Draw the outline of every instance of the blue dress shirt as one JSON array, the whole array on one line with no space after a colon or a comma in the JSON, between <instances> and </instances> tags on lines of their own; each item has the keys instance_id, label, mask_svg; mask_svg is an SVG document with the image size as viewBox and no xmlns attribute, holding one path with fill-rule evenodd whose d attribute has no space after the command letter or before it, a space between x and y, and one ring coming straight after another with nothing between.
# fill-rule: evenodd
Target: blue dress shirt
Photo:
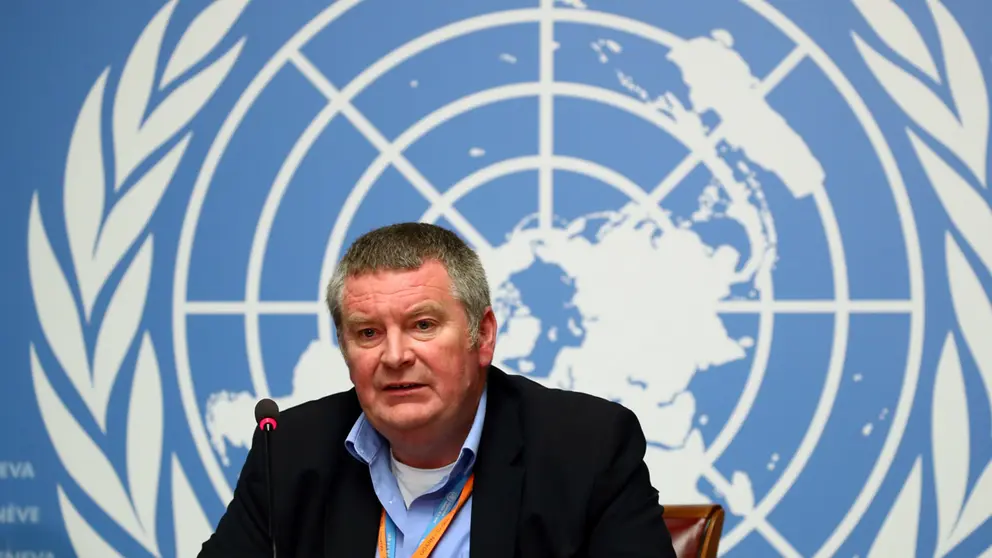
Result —
<instances>
[{"instance_id":1,"label":"blue dress shirt","mask_svg":"<svg viewBox=\"0 0 992 558\"><path fill-rule=\"evenodd\" d=\"M368 466L374 490L380 502L396 527L396 558L408 558L416 551L438 504L461 476L470 474L475 462L486 410L487 388L483 393L470 431L463 444L455 465L450 472L426 493L416 498L407 509L390 465L390 454L388 441L377 432L367 420L364 412L357 420L346 439L346 448L353 457ZM463 558L469 556L471 514L473 498L470 496L450 524L431 554L431 558ZM376 557L382 558L376 549Z\"/></svg>"}]
</instances>

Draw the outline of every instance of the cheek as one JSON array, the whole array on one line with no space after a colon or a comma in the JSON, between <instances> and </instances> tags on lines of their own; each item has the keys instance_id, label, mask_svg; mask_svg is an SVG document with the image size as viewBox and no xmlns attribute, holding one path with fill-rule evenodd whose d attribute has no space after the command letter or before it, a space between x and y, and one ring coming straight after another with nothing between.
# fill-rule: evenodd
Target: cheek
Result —
<instances>
[{"instance_id":1,"label":"cheek","mask_svg":"<svg viewBox=\"0 0 992 558\"><path fill-rule=\"evenodd\" d=\"M360 350L354 350L351 354L349 365L349 371L353 382L359 389L370 385L377 366L378 361L377 357L369 352Z\"/></svg>"},{"instance_id":2,"label":"cheek","mask_svg":"<svg viewBox=\"0 0 992 558\"><path fill-rule=\"evenodd\" d=\"M438 390L444 392L458 392L462 391L467 380L466 361L463 349L446 346L435 345L424 348L418 356L419 360L431 371L437 383Z\"/></svg>"}]
</instances>

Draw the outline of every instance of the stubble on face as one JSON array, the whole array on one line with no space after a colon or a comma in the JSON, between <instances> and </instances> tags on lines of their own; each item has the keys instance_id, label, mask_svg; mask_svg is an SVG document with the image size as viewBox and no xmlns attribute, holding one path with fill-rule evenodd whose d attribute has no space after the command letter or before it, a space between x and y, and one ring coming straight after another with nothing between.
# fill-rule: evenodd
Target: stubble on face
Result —
<instances>
[{"instance_id":1,"label":"stubble on face","mask_svg":"<svg viewBox=\"0 0 992 558\"><path fill-rule=\"evenodd\" d=\"M495 335L495 318L489 310L480 330L480 340L474 347L471 343L467 317L462 305L452 294L449 275L440 263L428 262L416 270L381 271L346 279L342 302L342 339L346 361L362 407L370 423L391 442L394 451L416 454L438 454L438 459L446 459L452 446L457 450L470 428L485 382L485 371L491 361Z\"/></svg>"}]
</instances>

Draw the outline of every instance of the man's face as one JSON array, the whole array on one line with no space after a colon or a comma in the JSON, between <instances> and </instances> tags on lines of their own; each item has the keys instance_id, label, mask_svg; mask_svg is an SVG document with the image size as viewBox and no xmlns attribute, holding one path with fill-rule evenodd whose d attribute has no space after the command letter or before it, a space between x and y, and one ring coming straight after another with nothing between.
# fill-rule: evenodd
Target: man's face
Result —
<instances>
[{"instance_id":1,"label":"man's face","mask_svg":"<svg viewBox=\"0 0 992 558\"><path fill-rule=\"evenodd\" d=\"M364 411L374 427L388 437L398 435L429 440L435 436L443 436L472 416L485 379L483 370L492 362L496 326L494 313L488 309L480 327L478 346L472 348L467 318L462 305L452 296L449 276L441 263L429 261L416 270L385 271L349 278L345 281L342 302L342 343L351 378Z\"/></svg>"}]
</instances>

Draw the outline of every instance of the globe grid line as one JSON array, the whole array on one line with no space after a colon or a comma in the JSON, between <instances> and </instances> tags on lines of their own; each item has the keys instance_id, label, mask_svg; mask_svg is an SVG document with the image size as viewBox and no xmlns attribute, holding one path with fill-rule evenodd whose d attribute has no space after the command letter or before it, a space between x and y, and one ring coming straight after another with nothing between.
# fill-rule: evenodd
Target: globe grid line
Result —
<instances>
[{"instance_id":1,"label":"globe grid line","mask_svg":"<svg viewBox=\"0 0 992 558\"><path fill-rule=\"evenodd\" d=\"M311 83L331 102L341 98L339 105L340 111L380 153L387 154L392 164L428 202L435 204L440 200L441 194L433 185L375 126L366 116L353 105L350 98L342 98L341 93L328 78L314 66L302 52L294 52L289 59ZM480 251L484 253L492 249L487 240L453 207L445 207L444 212L445 216L460 233Z\"/></svg>"},{"instance_id":2,"label":"globe grid line","mask_svg":"<svg viewBox=\"0 0 992 558\"><path fill-rule=\"evenodd\" d=\"M783 558L801 558L802 554L772 525L765 515L755 521L753 531L761 535ZM732 489L732 484L710 463L702 472L702 476L711 482L716 490L728 495ZM727 550L721 548L720 552L722 556ZM738 530L742 520L734 529ZM743 535L741 539L747 536Z\"/></svg>"},{"instance_id":3,"label":"globe grid line","mask_svg":"<svg viewBox=\"0 0 992 558\"><path fill-rule=\"evenodd\" d=\"M409 144L397 146L398 141L390 144L360 112L349 101L341 101L339 106L341 111L380 152L379 159L383 161L383 165L378 167L380 171L390 164L396 167L418 190L435 209L442 200L435 189L424 178L418 188L418 183L422 178L405 157L398 154ZM749 378L748 385L732 416L737 419L728 421L715 443L711 445L706 454L712 461L714 453L721 453L730 442L745 419L747 412L756 397L768 358L772 333L771 314L763 311L761 331L766 332L760 336L759 345ZM318 90L322 92L332 103L340 99L340 93L335 87L299 50L290 54L290 60ZM257 392L264 393L267 389L267 381L262 364L259 340L257 336L257 316L252 316L251 322L246 320L246 329L250 327L254 335L248 338L257 341L248 344L258 355L250 361L259 363L252 367L253 382L257 382ZM756 526L762 527L759 531L768 541L785 555L791 556L797 554L790 544L763 518L756 521ZM794 49L775 69L775 83L763 82L762 94L766 95L791 71L802 57L799 49ZM721 180L726 183L733 178L722 171L723 166L714 161L715 153L708 153L700 158L715 176L723 175ZM539 195L539 213L543 215L550 210L549 205L551 199L549 182L543 182L545 186ZM817 415L824 417L823 424L829 416L836 391L832 391L826 398L822 398ZM808 456L803 459L800 465L794 465L795 455L775 486L780 484L784 478L798 475ZM814 424L811 424L804 438L803 446L815 446L822 432L822 426L817 432L813 433ZM366 173L355 191L365 191L372 186L379 173ZM691 150L690 155L699 153L692 145L678 134L678 129L668 126L662 126ZM703 475L716 486L730 484L721 476L715 478L715 468L708 472L704 471ZM488 242L473 241L471 232L466 237L483 253L491 249ZM541 99L554 97L553 87L543 87L539 86L538 93ZM554 170L548 164L550 156L539 156L540 163L539 172ZM440 212L448 213L449 220L456 224L448 212L453 210L453 201L442 203ZM270 222L255 229L258 235L267 240ZM634 185L624 189L628 196L633 193L643 194L643 190ZM768 495L762 501L769 511L774 508L778 501L768 504ZM546 130L547 114L542 112L541 129ZM252 257L264 253L264 246L262 250L252 250ZM715 141L704 136L703 140L711 147ZM628 96L617 94L617 98L632 101ZM616 181L597 177L613 186ZM763 299L768 296L769 288L762 290ZM839 384L839 369L836 374L835 384ZM419 135L414 135L408 141L416 141ZM668 222L667 218L663 218L658 221L662 223ZM464 234L464 227L455 226ZM792 486L790 478L790 485L780 492L784 492ZM667 123L668 119L660 118L660 122ZM258 278L258 274L252 274L252 279ZM252 293L257 293L257 289L252 289ZM740 409L745 409L745 413L740 413ZM654 115L654 110L647 110ZM260 272L261 264L256 269ZM838 360L835 354L834 363ZM459 213L457 219L462 220ZM374 163L369 169L375 168ZM599 88L589 87L590 90ZM367 185L362 189L361 184ZM583 162L589 165L593 163ZM839 329L836 334L840 335Z\"/></svg>"},{"instance_id":4,"label":"globe grid line","mask_svg":"<svg viewBox=\"0 0 992 558\"><path fill-rule=\"evenodd\" d=\"M832 382L835 386L839 385L842 369L837 356L837 350L840 345L846 345L846 340L842 341L837 341L840 335L846 334L846 323L843 328L836 330L835 337L835 351L833 355L830 375ZM797 48L790 53L776 69L775 75L777 80L783 79L796 64L804 57L801 51ZM810 431L819 423L825 424L829 417L832 404L836 394L836 389L832 389L828 397L821 401L826 401L826 404L820 403L816 416L823 418L820 420L816 420L811 424ZM792 467L791 461L789 466L776 485L781 484L781 479L790 476L798 476L798 472L801 471L802 466ZM778 536L777 540L768 540L773 546L782 547L778 549L785 554L790 554L790 548L783 544L784 538ZM815 446L823 429L821 425L819 431L812 436L804 436L804 441L812 441L812 443L805 443L801 446ZM775 85L769 86L765 85L763 93L765 95L773 89ZM766 336L760 336L763 341L770 344L770 335ZM835 274L841 274L839 268L835 266ZM766 504L768 496L766 495L762 502ZM774 504L767 507L769 511L774 508ZM707 165L712 171L715 165ZM766 526L762 531L769 532ZM796 471L795 475L791 475L791 471ZM838 248L843 246L839 243L837 243ZM805 462L809 456L801 461ZM719 484L718 480L713 484ZM711 483L715 480L710 478ZM790 485L783 492L792 486ZM782 68L787 68L783 72ZM777 537L772 535L773 539Z\"/></svg>"},{"instance_id":5,"label":"globe grid line","mask_svg":"<svg viewBox=\"0 0 992 558\"><path fill-rule=\"evenodd\" d=\"M887 178L896 207L906 252L911 302L912 306L906 371L896 407L892 415L892 425L865 483L847 513L815 554L816 558L832 556L855 528L876 494L889 469L905 431L916 390L922 361L924 280L922 272L922 259L915 217L901 173L891 149L864 100L830 56L792 21L765 0L742 0L743 3L774 25L797 44L807 44L807 54L824 73L848 104L866 134Z\"/></svg>"},{"instance_id":6,"label":"globe grid line","mask_svg":"<svg viewBox=\"0 0 992 558\"><path fill-rule=\"evenodd\" d=\"M727 445L745 417L739 410L748 408L755 398L760 380L763 375L763 368L767 361L770 339L771 324L767 322L771 315L766 312L762 315L765 319L756 358L752 367L751 380L735 410L734 417L718 438L716 444L712 445L708 454L719 453ZM663 118L655 111L649 109L644 105L635 101L628 96L589 86L582 86L575 84L563 84L565 88L579 88L612 96L620 102L611 103L623 107L626 103L634 108L630 111L642 116L646 116L655 122L672 135L681 139L676 128L671 127L668 119ZM420 130L418 134L409 135L409 131L401 134L399 138L407 138L406 142L398 140L394 143L394 148L381 155L377 161L383 163L377 166L375 162L369 167L369 171L363 177L356 188L356 192L363 192L370 187L379 174L389 162L389 153L394 153L403 149L426 130ZM310 79L319 81L323 79L317 71L313 70ZM264 373L259 365L257 377L260 382L265 382ZM326 326L324 331L329 331L329 326L326 320L320 320L317 327ZM411 129L419 127L420 122L431 120L431 114L417 122ZM323 338L326 342L330 342L330 334L326 333ZM323 83L317 87L327 89L332 86ZM708 165L711 170L715 172L718 165L714 164ZM446 107L436 110L432 115L444 111ZM683 140L683 144L689 147L689 142ZM784 72L779 71L778 76L784 76ZM252 346L258 345L257 339L252 337L256 342ZM797 59L793 54L788 58ZM498 95L493 100L501 100ZM456 101L446 106L460 103ZM599 97L593 95L589 95L594 99ZM261 251L254 251L253 254L257 254ZM375 168L379 172L372 172ZM664 224L665 219L659 221ZM263 229L269 224L265 223ZM263 234L263 239L268 237ZM395 144L401 144L398 148ZM724 180L729 179L725 175ZM324 262L333 261L329 259Z\"/></svg>"},{"instance_id":7,"label":"globe grid line","mask_svg":"<svg viewBox=\"0 0 992 558\"><path fill-rule=\"evenodd\" d=\"M552 156L553 170L572 170L619 189L631 199L642 204L646 203L645 196L649 195L636 184L616 171L594 162L566 156ZM478 170L447 190L444 195L455 198L444 205L450 206L459 198L492 179L525 170L531 170L541 163L540 157L524 156L498 162ZM712 464L726 446L715 441L707 449L706 456L711 465L702 472L702 476L712 483L716 489L725 494L729 493L730 483ZM786 556L800 555L785 538L766 521L757 521L755 529L767 539L769 543ZM737 406L748 410L761 383L765 366L761 364L762 358L756 357L748 387L739 399L742 403ZM725 439L729 443L737 432L726 426L716 440ZM439 210L432 207L420 219L430 223L437 218ZM829 411L832 407L833 399L828 397L825 406L827 413L823 422L829 417ZM823 428L815 434L811 445L816 445ZM770 331L766 334L759 334L760 339L770 339ZM735 422L728 419L728 426ZM770 327L771 320L764 321ZM753 379L757 370L757 382ZM745 412L740 422L747 416ZM740 415L735 411L732 416ZM618 183L627 185L620 187Z\"/></svg>"},{"instance_id":8,"label":"globe grid line","mask_svg":"<svg viewBox=\"0 0 992 558\"><path fill-rule=\"evenodd\" d=\"M329 102L322 111L323 117L312 121L294 145L277 174L277 183L271 187L256 229L249 258L246 289L246 298L249 306L257 302L260 295L261 273L264 262L265 248L282 194L286 189L299 160L306 154L323 127L317 124L329 122L337 112L334 108L338 109L372 145L381 152L392 153L395 167L425 198L437 200L440 195L430 182L401 154L397 152L372 123L346 98L339 91L300 51L290 53L289 62L327 98ZM270 397L261 350L258 314L254 312L245 315L245 339L257 340L246 344L250 375L257 397ZM445 213L451 223L471 241L485 240L457 211L452 208ZM256 249L261 238L262 248Z\"/></svg>"},{"instance_id":9,"label":"globe grid line","mask_svg":"<svg viewBox=\"0 0 992 558\"><path fill-rule=\"evenodd\" d=\"M561 89L566 92L575 91L577 96L596 99L607 98L611 100L609 104L623 108L634 114L647 118L653 122L674 131L664 117L628 96L615 92L587 85L557 82L553 84L556 92ZM409 142L416 140L408 133L420 129L420 122L431 121L431 115L443 113L449 119L452 115L445 110L453 105L464 103L469 107L480 106L476 101L493 99L492 101L505 100L511 91L516 95L539 93L539 85L535 83L529 84L509 85L469 95L442 108L421 120L406 132L400 135L400 139L394 141L394 151L400 151L406 146L402 141ZM385 155L381 154L369 167L345 202L343 213L353 213L374 181L390 163L389 150ZM339 220L335 227L325 257L321 283L325 283L331 272L331 266L337 257L347 223ZM329 322L322 320L318 325L322 339L329 340L331 336ZM490 92L497 90L504 91L505 95L494 95ZM460 105L459 111L467 110L466 105ZM438 125L443 120L433 123ZM342 90L347 91L350 86Z\"/></svg>"},{"instance_id":10,"label":"globe grid line","mask_svg":"<svg viewBox=\"0 0 992 558\"><path fill-rule=\"evenodd\" d=\"M480 15L444 26L414 39L394 50L371 65L342 90L342 94L350 99L379 76L413 55L455 37L483 29L516 23L528 23L541 20L541 9L521 9ZM555 9L551 11L557 20L572 19L578 22L603 26L594 19L600 14L610 21L638 29L638 33L657 42L675 42L673 35L631 19L608 14L577 12ZM330 277L329 261L334 261L341 248L347 224L339 218L329 243L321 283ZM349 195L342 208L341 214L352 214L365 193L357 186ZM296 50L306 41L301 31L288 46ZM319 323L321 338L330 339L329 325L326 320ZM304 30L311 31L309 24Z\"/></svg>"},{"instance_id":11,"label":"globe grid line","mask_svg":"<svg viewBox=\"0 0 992 558\"><path fill-rule=\"evenodd\" d=\"M482 105L486 102L473 103L483 97L504 100L518 96L526 96L541 92L540 83L524 83L504 86L472 94L451 103L420 120L395 140L391 149L382 149L379 157L368 169L368 173L359 183L366 183L378 177L381 172L391 161L390 155L403 149L415 140L417 135L424 133L423 129L411 139L407 134L418 129L422 123L430 121L435 114L443 113L450 107L466 103L468 107L460 106L457 114ZM557 82L552 85L555 94L574 94L578 97L604 101L603 95L621 100L607 103L630 111L636 115L648 118L674 136L678 137L677 130L670 126L668 120L660 116L656 112L635 101L628 96L598 87L564 82ZM311 80L316 80L318 87L326 92L331 86L308 61L302 64ZM497 90L503 90L504 95L492 94ZM489 244L478 241L484 249ZM795 59L795 52L786 59ZM624 105L625 103L634 107L634 111ZM278 184L284 187L285 183L279 179ZM322 119L324 114L323 110L317 119ZM333 91L325 94L334 96ZM426 198L433 201L432 195ZM688 147L688 142L683 142Z\"/></svg>"},{"instance_id":12,"label":"globe grid line","mask_svg":"<svg viewBox=\"0 0 992 558\"><path fill-rule=\"evenodd\" d=\"M821 395L820 403L797 451L773 487L762 499L760 505L746 518L753 519L756 513L767 515L777 504L791 486L811 455L811 451L803 452L803 448L816 446L831 412L843 371L843 362L838 356L846 351L847 315L843 312L835 312L838 321L835 325L834 348L832 352L828 375L828 387ZM732 416L740 416L737 412L744 404L748 409L756 396L758 383L752 381L754 369L762 370L766 364L772 336L771 313L762 312L761 329L768 333L759 334L759 346L753 363L748 385ZM762 96L767 95L805 56L798 47L781 61L772 73L776 82L770 85L767 80L763 80ZM844 266L843 246L835 236L828 235L832 254L840 254L840 265L834 264L835 286L841 300L847 299L846 275L841 271ZM759 530L773 546L782 553L789 556L797 554L788 542L762 518L756 525L762 526ZM706 451L711 463L713 450L722 453L744 420L743 416L735 425L732 419ZM715 487L729 484L712 469L702 473ZM818 203L818 207L831 217L826 220L836 223L831 210ZM707 164L708 169L719 177L718 164ZM762 292L762 299L767 299L770 291L770 284ZM746 523L735 526L731 533L740 532ZM692 148L689 157L698 156L698 151ZM731 177L722 176L721 181L726 184ZM829 200L822 194L821 199L829 206ZM728 550L736 541L729 543ZM713 141L708 135L707 142Z\"/></svg>"},{"instance_id":13,"label":"globe grid line","mask_svg":"<svg viewBox=\"0 0 992 558\"><path fill-rule=\"evenodd\" d=\"M201 421L200 406L196 399L189 364L185 317L182 313L187 296L188 286L185 281L189 274L191 248L196 232L195 227L186 226L190 221L196 221L201 212L212 177L218 166L226 145L235 132L255 100L247 94L252 92L256 95L274 78L277 71L285 64L289 50L287 46L304 42L300 39L305 32L308 38L356 4L361 0L339 0L321 12L307 23L302 30L294 35L287 44L269 59L250 82L242 96L238 98L221 125L207 152L191 193L180 232L174 271L172 317L174 335L173 346L181 403L188 422L195 447L200 455L206 473L220 500L226 504L234 496L216 459L204 459L213 451Z\"/></svg>"},{"instance_id":14,"label":"globe grid line","mask_svg":"<svg viewBox=\"0 0 992 558\"><path fill-rule=\"evenodd\" d=\"M290 150L277 172L273 187L270 187L255 229L252 247L258 242L259 236L263 234L267 237L277 213L277 206L268 203L270 198L275 195L280 195L288 184L308 149L299 149L301 145L311 145L317 138L321 129L327 124L340 109L341 99L336 99L325 105L311 121ZM245 338L254 341L246 344L249 371L253 387L258 398L271 397L267 381L264 376L262 350L259 341L260 328L258 308L263 259L257 250L252 249L249 253L249 257L246 275L244 324Z\"/></svg>"},{"instance_id":15,"label":"globe grid line","mask_svg":"<svg viewBox=\"0 0 992 558\"><path fill-rule=\"evenodd\" d=\"M298 51L290 54L290 61L295 64L300 71L333 103L339 99L339 93L335 90L333 85ZM342 102L340 103L341 110L356 127L379 149L381 153L396 153L397 150L386 151L391 147L385 144L385 140L363 116L348 102ZM426 188L422 187L417 189L423 194L427 192L428 201L431 201L433 206L437 205L437 199L432 199L436 193L431 186L429 190ZM257 381L260 380L259 385L263 385L266 383L264 373L260 365L251 369L260 371L258 375L253 374L253 380ZM258 354L250 360L256 360L261 363L260 345L257 343L249 343L250 351ZM257 314L254 320L246 320L246 328L257 329ZM774 529L769 525L762 527L763 534L767 534L769 531ZM784 539L779 536L777 546L782 546L781 543ZM410 180L409 172L400 171ZM255 232L263 232L263 227L258 227ZM260 254L261 251L253 250L252 255ZM258 274L251 273L249 277L257 278ZM416 178L410 181L416 186ZM541 198L546 202L547 196L545 195ZM256 388L259 393L263 393L263 390ZM770 539L769 543L776 544L776 542ZM257 292L257 289L250 289L251 292ZM547 163L541 168L548 168ZM788 547L783 552L788 554ZM779 74L783 76L788 72L784 72ZM768 337L763 336L762 339L768 339ZM260 272L260 263L257 268ZM410 168L415 173L415 169ZM720 482L716 480L716 485ZM772 539L776 538L772 534ZM263 234L262 237L268 237ZM349 113L349 109L353 111ZM710 479L712 483L714 479ZM714 170L711 165L711 170Z\"/></svg>"},{"instance_id":16,"label":"globe grid line","mask_svg":"<svg viewBox=\"0 0 992 558\"><path fill-rule=\"evenodd\" d=\"M216 301L199 300L185 302L183 310L186 315L239 315L253 312L262 315L297 315L318 314L328 309L322 300L310 301L284 301L262 300L249 304L244 301Z\"/></svg>"},{"instance_id":17,"label":"globe grid line","mask_svg":"<svg viewBox=\"0 0 992 558\"><path fill-rule=\"evenodd\" d=\"M404 150L421 136L449 119L474 109L497 102L519 98L538 96L542 90L542 85L538 82L524 82L510 85L505 85L467 95L450 103L419 120L398 136L390 150L380 154L368 168L367 175L359 179L359 184L365 184L377 179L391 162L391 154ZM679 138L679 133L670 120L643 104L622 93L599 87L586 84L566 82L555 82L548 88L554 96L565 96L594 101L625 111L646 120L660 128L674 137ZM682 142L690 152L686 159L699 158L692 154L692 146L687 142ZM510 160L495 162L493 165L511 165ZM648 194L656 196L660 193L657 189ZM442 196L448 195L449 189Z\"/></svg>"},{"instance_id":18,"label":"globe grid line","mask_svg":"<svg viewBox=\"0 0 992 558\"><path fill-rule=\"evenodd\" d=\"M689 175L702 160L695 150L691 150L674 168L669 174L665 176L651 192L651 200L655 203L659 203L683 180ZM795 47L756 85L756 89L763 98L776 88L807 55L800 47ZM709 144L714 146L724 139L724 123L720 121L706 137Z\"/></svg>"},{"instance_id":19,"label":"globe grid line","mask_svg":"<svg viewBox=\"0 0 992 558\"><path fill-rule=\"evenodd\" d=\"M770 488L756 505L721 539L721 547L728 551L744 539L751 530L757 530L761 521L767 521L767 517L783 499L804 469L821 437L832 412L843 374L850 321L850 316L845 303L850 300L845 249L839 235L839 229L832 205L822 184L813 189L812 195L823 221L829 253L831 254L834 291L834 300L840 303L834 313L833 341L824 386L811 419L801 440L784 469ZM759 333L759 350L763 347L762 342L770 346L773 333L769 325L768 331ZM774 296L771 292L772 284L770 280L760 292L762 303ZM709 447L722 447L720 443L729 444L730 440L723 435L730 430L726 428ZM765 327L766 318L770 322L773 316L766 311L761 313L762 318L759 328ZM767 541L774 546L777 540L766 537ZM758 366L758 355L752 367ZM775 547L780 553L787 553L781 548ZM762 362L761 367L767 366L767 362ZM745 392L752 386L747 385Z\"/></svg>"},{"instance_id":20,"label":"globe grid line","mask_svg":"<svg viewBox=\"0 0 992 558\"><path fill-rule=\"evenodd\" d=\"M308 38L328 24L334 19L348 9L358 2L345 0L336 4L326 10L309 22L302 31L298 32L277 55L272 58L262 71L258 74L244 94L240 99L224 124L218 136L219 139L223 134L227 136L221 143L217 141L212 145L203 169L197 181L197 186L193 198L200 197L191 201L190 208L187 217L191 215L195 216L202 205L202 199L204 198L205 190L209 183L209 178L212 174L223 148L218 146L229 138L234 132L247 109L252 104L253 100L249 98L249 94L255 94L262 89L271 78L279 67L287 61L294 62L293 57L293 51L287 51L286 48L292 44L301 45L305 43ZM430 46L443 41L438 41L434 33L428 33L394 51L369 68L340 92L340 96L350 100L352 96L374 80L378 78L378 75L392 68L388 68L377 73L368 71L379 68L381 71L381 67L398 63L394 58L399 58L397 52L410 45L417 42L431 42ZM517 10L506 12L500 12L496 14L487 14L468 19L445 27L439 30L452 34L454 28L460 26L468 28L475 27L478 29L492 27L495 25L503 25L525 21L529 21L531 16L527 12L533 11L531 8L526 10ZM569 21L583 23L590 23L598 27L607 27L603 20L623 20L637 24L635 27L647 27L639 22L618 16L614 16L610 14L603 14L595 12L580 12L568 10L562 10L553 8L549 9L545 5L544 9L549 13L544 15L549 15L559 21ZM174 305L174 315L178 316L180 312L187 308L193 308L197 307L204 308L208 305L214 304L195 301L185 301L185 292L186 286L180 281L176 281L175 295L182 293L182 297L176 296L177 301L182 301ZM184 408L189 416L191 409L197 411L191 416L199 418L199 413L196 409L196 404L194 400L190 405L187 396L191 391L191 386L187 379L179 378L181 390L186 390L183 397L184 403ZM190 240L195 231L184 224L182 236L186 245L190 245ZM181 266L188 269L188 258L179 258L177 262L177 270L176 274L179 278L185 275L185 271L181 274L179 268ZM176 335L177 353L185 353L185 339L180 335ZM759 7L751 6L756 11L761 14L771 21L766 12L773 9L762 4L758 4ZM841 532L841 527L846 523L850 523L851 514L849 513L835 531L831 539L838 539L837 535ZM222 477L223 473L216 471L211 471L210 464L205 464L212 481ZM338 237L337 250L340 251L340 244L343 239L344 230L338 230L337 225L334 231L338 234L332 236L332 242L334 236ZM893 167L887 164L889 162L883 154L879 154L882 159L883 167L887 168L885 173L891 177L889 172ZM906 387L914 388L915 384L911 385L908 376L904 384L903 394L900 399L901 404L904 400L904 396L906 392ZM349 199L354 207L360 203L363 196L350 196ZM210 449L208 445L201 444L201 440L196 439L196 443L202 454L205 448L209 454ZM913 310L920 311L920 302L918 298L908 302L913 306ZM759 311L763 313L767 313L771 312L771 307L767 302L761 306ZM846 301L842 304L850 309L854 308L858 301ZM904 212L900 211L900 222L905 232L907 226L906 222L902 220L905 216ZM878 471L883 456L880 456L873 471L873 474ZM890 442L893 438L894 430L890 432L886 444L888 447ZM914 331L920 330L918 320L914 320ZM245 304L247 310L253 311L256 309L250 304ZM223 492L215 481L215 488L217 488L219 494L223 495ZM347 109L350 105L350 101L343 104L343 109ZM875 141L876 138L872 138L873 144L878 152L878 146ZM860 498L868 493L868 486L859 497ZM850 531L840 536L839 540L843 540ZM273 64L280 58L282 58L282 64ZM760 524L765 521L763 517L755 523ZM793 35L786 31L786 35L795 40ZM910 249L910 261L913 261L912 249ZM910 225L910 227L915 234L915 225ZM176 328L184 330L185 324ZM554 19L552 19L547 25L553 25ZM259 306L260 305L269 303L258 301ZM310 31L309 35L305 36L304 31ZM779 28L785 30L780 24L776 23ZM563 15L561 16L554 16L555 12ZM821 301L812 301L817 304L821 304ZM195 424L198 422L190 420L191 424ZM758 8L764 5L764 11ZM455 35L465 34L469 30ZM897 192L895 197L900 198L899 193ZM778 15L780 19L784 19L784 16ZM897 182L901 187L901 179ZM888 303L888 301L877 301L883 303ZM202 433L202 425L198 425L200 429ZM868 132L871 137L872 133L870 129ZM228 303L221 302L220 304L228 305ZM393 64L386 64L392 60ZM863 514L863 510L856 515ZM835 329L835 342L837 338ZM341 110L347 115L346 110ZM183 363L188 367L188 362ZM897 198L897 204L901 201ZM341 208L343 214L345 208ZM774 545L773 540L769 542ZM825 68L820 64L821 69ZM825 59L829 62L829 57ZM182 359L177 359L178 363ZM854 518L854 523L858 520ZM871 491L877 490L877 487ZM896 427L900 430L903 428ZM196 438L195 432L193 437ZM872 311L868 309L864 311ZM909 360L913 360L912 356ZM891 458L887 461L891 462ZM326 323L326 320L321 322ZM408 55L402 59L410 56Z\"/></svg>"},{"instance_id":21,"label":"globe grid line","mask_svg":"<svg viewBox=\"0 0 992 558\"><path fill-rule=\"evenodd\" d=\"M749 527L757 529L759 524L757 518L767 521L767 517L783 499L804 469L819 441L833 408L842 378L845 361L841 356L846 354L850 316L842 304L835 313L833 344L823 389L818 400L813 416L801 441L785 468L761 500L726 536L726 546L728 551L745 537ZM848 299L846 272L841 275L843 280L837 281L840 266L836 262L833 267L835 276L835 298L841 300ZM832 254L837 250L841 255L840 261L843 265L847 261L843 256L843 246L838 244L831 249ZM832 205L818 205L823 212L832 212ZM828 244L835 242L832 236L828 235ZM829 215L824 221L836 221ZM824 195L818 190L813 196Z\"/></svg>"},{"instance_id":22,"label":"globe grid line","mask_svg":"<svg viewBox=\"0 0 992 558\"><path fill-rule=\"evenodd\" d=\"M440 217L444 207L453 206L455 202L475 189L485 185L492 180L520 172L547 168L553 171L561 170L568 171L597 180L619 191L632 200L642 205L658 223L663 232L674 230L675 226L661 208L649 202L649 194L631 179L616 170L596 162L569 156L551 154L550 156L530 155L505 159L480 169L464 178L446 190L441 199L443 204L433 203L423 214L419 220L432 223Z\"/></svg>"},{"instance_id":23,"label":"globe grid line","mask_svg":"<svg viewBox=\"0 0 992 558\"><path fill-rule=\"evenodd\" d=\"M769 541L776 546L783 546L788 547L782 552L785 554L792 555L796 554L794 550L789 551L790 547L783 537L774 530L771 526L764 522L760 522L759 525L760 529L759 530L768 537L774 537L778 539L778 542ZM711 477L716 474L716 479L710 478L711 482L717 485L729 486L729 483L718 473L713 469L714 472L706 476ZM312 81L320 82L320 77L314 77L315 68L307 62L307 64L308 69L306 72ZM643 194L643 191L639 189L633 190L629 188L623 188L624 192L630 194L630 192L635 191ZM438 212L434 210L439 206L436 200L432 203L431 211ZM322 89L332 88L334 86L328 83ZM552 157L555 159L568 159L563 157ZM605 180L609 185L613 181ZM252 253L254 254L260 253L256 251ZM257 346L257 342L256 344L252 344L252 346ZM557 170L558 166L553 165ZM595 176L587 173L585 173L590 176ZM446 193L451 191L449 189ZM433 201L429 199L428 201Z\"/></svg>"},{"instance_id":24,"label":"globe grid line","mask_svg":"<svg viewBox=\"0 0 992 558\"><path fill-rule=\"evenodd\" d=\"M851 299L844 301L839 301L828 299L781 299L769 301L732 299L717 302L718 311L722 313L734 314L755 313L760 311L763 307L768 306L777 314L811 314L836 312L838 308L843 307L851 314L904 314L913 312L913 301L904 299Z\"/></svg>"},{"instance_id":25,"label":"globe grid line","mask_svg":"<svg viewBox=\"0 0 992 558\"><path fill-rule=\"evenodd\" d=\"M913 310L913 301L904 299L852 299L844 303L828 299L780 299L767 301L747 299L731 299L716 302L717 312L721 314L756 314L767 308L775 314L832 314L843 304L851 314L910 314ZM327 310L323 300L284 300L266 299L247 304L244 300L188 300L183 306L185 313L191 315L237 315L252 312L262 315L285 315L318 314ZM318 320L324 318L315 316Z\"/></svg>"},{"instance_id":26,"label":"globe grid line","mask_svg":"<svg viewBox=\"0 0 992 558\"><path fill-rule=\"evenodd\" d=\"M554 96L549 87L554 81L555 69L554 28L555 0L540 0L539 47L539 81L540 85L539 100L538 150L541 163L538 170L538 201L539 227L544 230L553 228L554 210L554 186L552 160L554 153Z\"/></svg>"}]
</instances>

